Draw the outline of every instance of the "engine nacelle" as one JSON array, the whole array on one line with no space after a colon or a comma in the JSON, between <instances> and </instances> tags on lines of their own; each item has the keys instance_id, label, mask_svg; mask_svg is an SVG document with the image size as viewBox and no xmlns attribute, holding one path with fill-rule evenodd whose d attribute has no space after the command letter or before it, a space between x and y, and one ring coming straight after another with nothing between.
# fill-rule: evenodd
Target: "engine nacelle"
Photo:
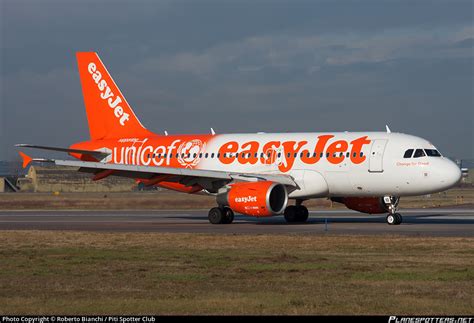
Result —
<instances>
[{"instance_id":1,"label":"engine nacelle","mask_svg":"<svg viewBox=\"0 0 474 323\"><path fill-rule=\"evenodd\" d=\"M270 216L282 213L285 209L288 201L288 194L285 186L281 184L269 181L260 181L258 182L246 182L231 184L231 188L225 193L219 194L217 197L217 201L219 205L227 206L239 213L252 216L261 217Z\"/></svg>"},{"instance_id":2,"label":"engine nacelle","mask_svg":"<svg viewBox=\"0 0 474 323\"><path fill-rule=\"evenodd\" d=\"M347 208L360 212L365 213L372 214L376 214L385 213L389 211L388 205L384 202L384 198L380 197L345 197L341 198L331 198L332 201L340 203L345 204ZM398 198L395 197L391 199L393 204L398 204Z\"/></svg>"}]
</instances>

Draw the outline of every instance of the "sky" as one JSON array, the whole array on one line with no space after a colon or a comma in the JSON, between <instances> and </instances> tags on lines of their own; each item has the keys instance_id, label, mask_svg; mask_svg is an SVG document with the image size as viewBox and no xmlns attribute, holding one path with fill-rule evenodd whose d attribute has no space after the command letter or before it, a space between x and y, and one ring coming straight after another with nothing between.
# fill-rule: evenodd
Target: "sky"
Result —
<instances>
[{"instance_id":1,"label":"sky","mask_svg":"<svg viewBox=\"0 0 474 323\"><path fill-rule=\"evenodd\" d=\"M75 51L96 51L142 122L149 129L158 133L209 133L212 126L217 133L268 132L384 131L386 123L395 132L408 133L428 139L447 157L474 158L474 49L474 2L453 0L396 1L382 0L339 1L227 0L199 1L100 1L76 0L46 1L0 0L0 160L18 159L14 143L29 143L64 147L89 138L75 56Z\"/></svg>"}]
</instances>

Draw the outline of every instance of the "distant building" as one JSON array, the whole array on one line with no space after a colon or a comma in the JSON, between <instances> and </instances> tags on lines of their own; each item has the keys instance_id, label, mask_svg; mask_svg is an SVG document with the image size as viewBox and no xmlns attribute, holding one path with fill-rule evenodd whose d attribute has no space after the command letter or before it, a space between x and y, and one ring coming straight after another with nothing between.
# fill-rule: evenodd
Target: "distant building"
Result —
<instances>
[{"instance_id":1,"label":"distant building","mask_svg":"<svg viewBox=\"0 0 474 323\"><path fill-rule=\"evenodd\" d=\"M17 178L0 177L0 193L11 192L16 192L18 191L18 187L15 185L16 179Z\"/></svg>"},{"instance_id":2,"label":"distant building","mask_svg":"<svg viewBox=\"0 0 474 323\"><path fill-rule=\"evenodd\" d=\"M0 193L11 192L15 192L19 190L16 186L17 178L24 175L25 173L21 166L21 163L17 162L4 161L0 161Z\"/></svg>"},{"instance_id":3,"label":"distant building","mask_svg":"<svg viewBox=\"0 0 474 323\"><path fill-rule=\"evenodd\" d=\"M461 184L469 186L474 186L474 168L469 168L471 169L466 169L468 170L464 173L463 171L463 177L461 183Z\"/></svg>"},{"instance_id":4,"label":"distant building","mask_svg":"<svg viewBox=\"0 0 474 323\"><path fill-rule=\"evenodd\" d=\"M84 173L78 172L77 168L53 166L30 166L26 177L18 178L17 185L21 191L36 192L124 192L131 191L137 186L133 179L124 178L111 176L107 178L97 181L92 181L92 175Z\"/></svg>"}]
</instances>

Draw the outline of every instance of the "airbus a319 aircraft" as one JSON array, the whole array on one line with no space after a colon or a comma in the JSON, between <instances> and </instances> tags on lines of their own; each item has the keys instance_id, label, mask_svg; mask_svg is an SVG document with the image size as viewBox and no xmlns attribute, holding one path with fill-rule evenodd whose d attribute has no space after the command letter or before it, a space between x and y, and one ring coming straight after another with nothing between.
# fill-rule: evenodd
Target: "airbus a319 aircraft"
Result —
<instances>
[{"instance_id":1,"label":"airbus a319 aircraft","mask_svg":"<svg viewBox=\"0 0 474 323\"><path fill-rule=\"evenodd\" d=\"M457 184L461 177L461 171L455 163L441 155L437 149L427 140L411 135L387 132L275 133L177 135L158 135L147 130L141 123L108 72L97 54L93 52L77 52L77 59L91 140L74 144L67 148L62 148L23 144L17 146L66 152L78 160L33 159L21 152L24 168L32 161L50 162L57 165L79 167L79 171L91 173L93 181L112 176L130 177L147 186L155 186L192 194L210 194L216 197L217 206L210 210L208 216L210 222L214 224L229 224L233 222L235 212L254 217L266 217L283 214L288 223L302 223L308 219L308 209L302 204L307 200L317 198L329 198L359 212L374 214L388 213L386 220L389 225L401 224L403 218L397 211L400 197L422 195L445 190ZM295 200L294 205L289 205L289 200Z\"/></svg>"}]
</instances>

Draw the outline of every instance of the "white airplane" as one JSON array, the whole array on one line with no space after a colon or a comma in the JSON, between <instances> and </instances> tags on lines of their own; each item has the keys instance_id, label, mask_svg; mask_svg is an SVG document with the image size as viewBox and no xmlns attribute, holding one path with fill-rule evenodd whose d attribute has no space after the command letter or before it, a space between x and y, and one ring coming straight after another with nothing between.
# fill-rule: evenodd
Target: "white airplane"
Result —
<instances>
[{"instance_id":1,"label":"white airplane","mask_svg":"<svg viewBox=\"0 0 474 323\"><path fill-rule=\"evenodd\" d=\"M209 210L209 221L214 224L227 224L233 221L235 212L254 217L265 217L283 214L287 222L305 222L308 218L308 211L302 202L316 198L329 198L333 201L345 204L348 208L370 214L387 213L387 224L401 224L402 216L396 212L400 197L421 195L447 190L461 180L461 171L454 162L442 156L434 146L426 140L412 135L387 132L282 133L217 134L211 129L211 134L191 135L161 135L152 133L141 124L96 53L90 52L78 52L77 57L91 140L74 144L67 148L61 148L23 144L18 146L67 152L78 160L55 160L33 159L21 152L25 167L32 161L47 161L57 165L79 167L79 171L92 173L94 181L110 176L120 176L133 178L147 186L156 186L188 193L212 194L216 197L217 206ZM295 200L295 205L289 205L289 200Z\"/></svg>"}]
</instances>

